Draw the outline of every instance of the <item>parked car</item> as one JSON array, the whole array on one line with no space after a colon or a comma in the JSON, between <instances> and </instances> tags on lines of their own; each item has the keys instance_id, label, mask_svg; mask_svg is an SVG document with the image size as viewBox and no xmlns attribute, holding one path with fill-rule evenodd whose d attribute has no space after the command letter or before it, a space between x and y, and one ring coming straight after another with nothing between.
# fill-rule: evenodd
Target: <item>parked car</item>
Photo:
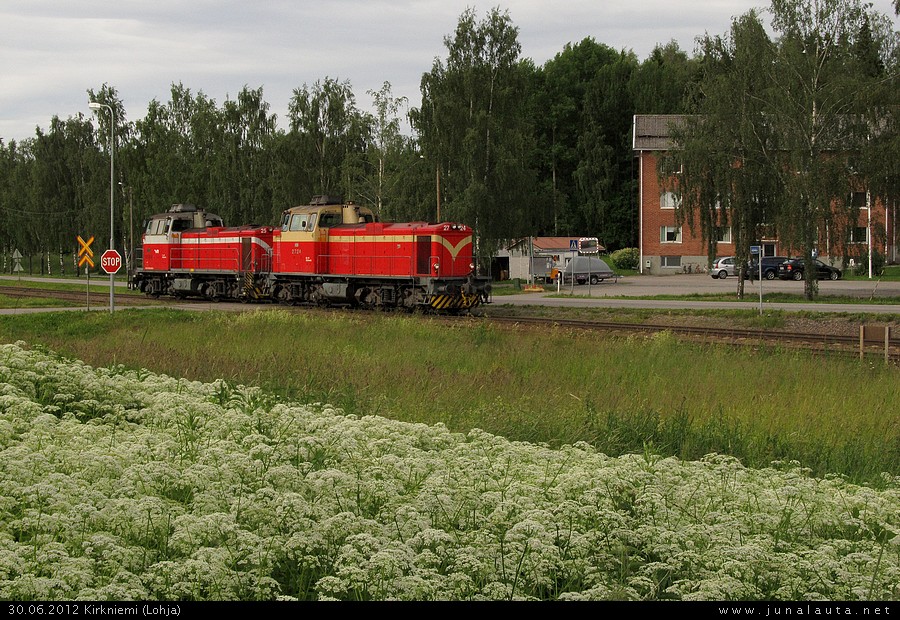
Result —
<instances>
[{"instance_id":1,"label":"parked car","mask_svg":"<svg viewBox=\"0 0 900 620\"><path fill-rule=\"evenodd\" d=\"M773 280L778 277L778 266L789 259L789 257L783 256L764 256L762 259L762 277L768 280ZM758 278L760 270L759 260L753 257L749 262L748 269L745 278Z\"/></svg>"},{"instance_id":2,"label":"parked car","mask_svg":"<svg viewBox=\"0 0 900 620\"><path fill-rule=\"evenodd\" d=\"M716 258L709 272L712 278L724 279L730 276L737 276L738 267L734 256Z\"/></svg>"},{"instance_id":3,"label":"parked car","mask_svg":"<svg viewBox=\"0 0 900 620\"><path fill-rule=\"evenodd\" d=\"M618 275L609 266L604 260L591 256L577 256L568 263L562 272L563 280L563 285L567 283L571 284L573 272L576 284L585 284L589 282L592 284L597 284L607 279L617 279Z\"/></svg>"},{"instance_id":4,"label":"parked car","mask_svg":"<svg viewBox=\"0 0 900 620\"><path fill-rule=\"evenodd\" d=\"M781 279L804 280L804 259L800 258L794 258L786 261L779 266L778 277ZM837 280L842 277L842 273L840 269L830 266L817 259L814 260L817 271L817 279L824 279Z\"/></svg>"}]
</instances>

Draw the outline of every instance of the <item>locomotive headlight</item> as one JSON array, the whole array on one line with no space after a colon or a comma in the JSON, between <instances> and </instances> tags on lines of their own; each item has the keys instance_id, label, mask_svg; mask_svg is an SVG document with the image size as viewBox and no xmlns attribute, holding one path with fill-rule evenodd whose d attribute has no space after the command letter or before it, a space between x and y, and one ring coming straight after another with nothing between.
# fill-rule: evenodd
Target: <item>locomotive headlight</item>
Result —
<instances>
[{"instance_id":1,"label":"locomotive headlight","mask_svg":"<svg viewBox=\"0 0 900 620\"><path fill-rule=\"evenodd\" d=\"M439 262L435 262L433 265L433 269L435 273L438 273L439 271Z\"/></svg>"},{"instance_id":2,"label":"locomotive headlight","mask_svg":"<svg viewBox=\"0 0 900 620\"><path fill-rule=\"evenodd\" d=\"M470 262L469 266L470 270L474 270L476 266L474 262Z\"/></svg>"}]
</instances>

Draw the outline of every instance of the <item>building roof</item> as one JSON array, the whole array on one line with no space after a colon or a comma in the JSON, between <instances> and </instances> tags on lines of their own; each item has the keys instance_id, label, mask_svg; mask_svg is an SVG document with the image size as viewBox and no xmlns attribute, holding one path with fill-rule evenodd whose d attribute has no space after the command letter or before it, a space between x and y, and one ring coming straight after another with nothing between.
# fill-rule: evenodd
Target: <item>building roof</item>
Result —
<instances>
[{"instance_id":1,"label":"building roof","mask_svg":"<svg viewBox=\"0 0 900 620\"><path fill-rule=\"evenodd\" d=\"M683 124L686 115L635 115L633 125L633 149L640 151L651 151L668 150L671 146L671 126Z\"/></svg>"},{"instance_id":2,"label":"building roof","mask_svg":"<svg viewBox=\"0 0 900 620\"><path fill-rule=\"evenodd\" d=\"M526 245L530 242L533 246L535 252L565 252L573 250L577 250L579 240L585 237L555 236L550 237L543 237L523 238L515 240L509 247L514 247ZM605 247L599 245L599 251L605 251Z\"/></svg>"},{"instance_id":3,"label":"building roof","mask_svg":"<svg viewBox=\"0 0 900 620\"><path fill-rule=\"evenodd\" d=\"M535 250L546 251L566 251L573 249L571 245L572 241L578 242L579 237L534 237L533 242Z\"/></svg>"}]
</instances>

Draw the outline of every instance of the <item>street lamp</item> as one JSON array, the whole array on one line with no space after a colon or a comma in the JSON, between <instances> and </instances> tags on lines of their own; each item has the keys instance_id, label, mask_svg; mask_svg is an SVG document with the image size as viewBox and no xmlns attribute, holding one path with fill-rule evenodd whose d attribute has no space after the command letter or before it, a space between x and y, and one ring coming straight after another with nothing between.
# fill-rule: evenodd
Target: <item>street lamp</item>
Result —
<instances>
[{"instance_id":1,"label":"street lamp","mask_svg":"<svg viewBox=\"0 0 900 620\"><path fill-rule=\"evenodd\" d=\"M111 106L92 101L89 101L89 108L95 111L105 107L110 113L110 139L109 143L110 157L110 243L109 250L115 250L114 233L114 190L115 186L114 177L114 133L115 117L114 112ZM114 296L115 272L109 274L110 276L110 291L109 306L111 314L114 310Z\"/></svg>"}]
</instances>

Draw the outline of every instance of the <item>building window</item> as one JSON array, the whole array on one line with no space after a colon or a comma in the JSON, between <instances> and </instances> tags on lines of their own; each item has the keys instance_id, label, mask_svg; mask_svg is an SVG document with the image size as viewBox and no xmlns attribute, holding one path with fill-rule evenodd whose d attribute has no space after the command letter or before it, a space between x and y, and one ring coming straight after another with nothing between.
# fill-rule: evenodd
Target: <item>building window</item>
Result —
<instances>
[{"instance_id":1,"label":"building window","mask_svg":"<svg viewBox=\"0 0 900 620\"><path fill-rule=\"evenodd\" d=\"M668 267L681 268L681 256L666 256L664 255L660 257L661 261L661 267Z\"/></svg>"},{"instance_id":2,"label":"building window","mask_svg":"<svg viewBox=\"0 0 900 620\"><path fill-rule=\"evenodd\" d=\"M660 234L660 243L681 243L682 239L682 234L681 227L677 226L662 226Z\"/></svg>"},{"instance_id":3,"label":"building window","mask_svg":"<svg viewBox=\"0 0 900 620\"><path fill-rule=\"evenodd\" d=\"M866 208L868 203L867 198L867 192L852 192L851 197L851 203L852 207L861 209Z\"/></svg>"},{"instance_id":4,"label":"building window","mask_svg":"<svg viewBox=\"0 0 900 620\"><path fill-rule=\"evenodd\" d=\"M666 191L660 195L660 203L661 209L674 209L680 206L681 201L678 195L673 192Z\"/></svg>"},{"instance_id":5,"label":"building window","mask_svg":"<svg viewBox=\"0 0 900 620\"><path fill-rule=\"evenodd\" d=\"M732 243L731 227L717 227L716 230L717 235L716 239L718 243L724 243L728 244Z\"/></svg>"},{"instance_id":6,"label":"building window","mask_svg":"<svg viewBox=\"0 0 900 620\"><path fill-rule=\"evenodd\" d=\"M850 233L850 243L867 244L868 242L868 232L867 227L852 227Z\"/></svg>"}]
</instances>

